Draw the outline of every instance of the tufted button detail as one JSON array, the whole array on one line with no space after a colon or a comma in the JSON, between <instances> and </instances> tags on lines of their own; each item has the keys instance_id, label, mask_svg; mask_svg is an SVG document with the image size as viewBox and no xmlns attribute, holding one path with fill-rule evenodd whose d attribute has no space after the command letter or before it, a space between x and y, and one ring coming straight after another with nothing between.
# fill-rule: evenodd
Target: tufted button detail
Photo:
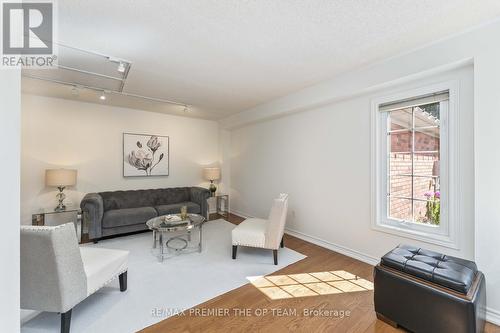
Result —
<instances>
[{"instance_id":1,"label":"tufted button detail","mask_svg":"<svg viewBox=\"0 0 500 333\"><path fill-rule=\"evenodd\" d=\"M463 259L445 255L432 251L407 245L400 245L382 257L381 261L381 265L393 268L437 284L465 294L467 293L477 272L477 267L474 262Z\"/></svg>"}]
</instances>

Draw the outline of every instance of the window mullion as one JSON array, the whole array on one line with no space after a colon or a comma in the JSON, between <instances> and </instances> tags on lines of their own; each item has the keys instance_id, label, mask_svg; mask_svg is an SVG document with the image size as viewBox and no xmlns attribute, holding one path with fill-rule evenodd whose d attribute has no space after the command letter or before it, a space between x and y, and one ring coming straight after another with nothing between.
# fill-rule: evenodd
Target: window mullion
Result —
<instances>
[{"instance_id":1,"label":"window mullion","mask_svg":"<svg viewBox=\"0 0 500 333\"><path fill-rule=\"evenodd\" d=\"M411 189L411 214L412 222L415 222L414 207L414 200L413 200L415 196L414 189L414 184L415 178L414 180L415 168L414 160L415 148L415 107L413 107L412 110L412 115L411 134L412 138L411 139Z\"/></svg>"}]
</instances>

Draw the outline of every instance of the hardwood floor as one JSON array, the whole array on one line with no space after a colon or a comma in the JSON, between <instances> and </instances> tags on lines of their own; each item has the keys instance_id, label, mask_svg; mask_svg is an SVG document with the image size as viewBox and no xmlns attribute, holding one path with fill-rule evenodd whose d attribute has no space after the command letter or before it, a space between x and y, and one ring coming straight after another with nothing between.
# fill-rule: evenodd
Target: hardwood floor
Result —
<instances>
[{"instance_id":1,"label":"hardwood floor","mask_svg":"<svg viewBox=\"0 0 500 333\"><path fill-rule=\"evenodd\" d=\"M377 319L373 307L373 291L367 291L275 300L271 300L250 283L241 287L219 296L197 306L185 312L184 316L173 316L143 330L148 333L159 332L284 332L288 331L305 332L384 332L402 332ZM308 257L282 269L271 275L343 270L372 281L373 266L364 263L291 236L285 234L285 246L304 254ZM336 311L345 311L342 319L340 315L335 317L315 316L304 316L304 310L310 310ZM236 224L240 223L243 219L235 215L230 215L226 220ZM491 324L487 324L486 332L500 332L500 328ZM207 311L221 309L221 316L206 315L203 311ZM221 272L221 274L230 274L230 272ZM227 249L229 257L231 249ZM237 310L241 315L235 315ZM200 277L201 284L204 278Z\"/></svg>"}]
</instances>

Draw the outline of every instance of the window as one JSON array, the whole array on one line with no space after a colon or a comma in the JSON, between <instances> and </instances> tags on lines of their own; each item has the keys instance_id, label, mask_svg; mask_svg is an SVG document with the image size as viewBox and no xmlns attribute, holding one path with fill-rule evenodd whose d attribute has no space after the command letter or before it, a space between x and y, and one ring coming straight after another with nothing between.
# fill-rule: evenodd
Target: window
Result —
<instances>
[{"instance_id":1,"label":"window","mask_svg":"<svg viewBox=\"0 0 500 333\"><path fill-rule=\"evenodd\" d=\"M450 182L455 173L454 168L450 168L450 125L457 123L450 118L450 98L453 94L450 87L444 89L441 85L382 99L373 103L374 125L374 147L372 156L374 173L374 228L447 246L456 247L455 236L456 227L450 224L450 217L453 213L450 208L454 209L457 204L451 202L455 197L455 186L450 186Z\"/></svg>"},{"instance_id":2,"label":"window","mask_svg":"<svg viewBox=\"0 0 500 333\"><path fill-rule=\"evenodd\" d=\"M426 101L413 100L409 102L416 105L406 107L398 105L385 107L381 106L379 110L387 109L385 117L387 141L386 147L387 157L387 214L389 218L401 221L432 225L440 225L440 196L441 192L439 186L440 174L440 110L447 108L448 93L440 95L441 101L422 104Z\"/></svg>"}]
</instances>

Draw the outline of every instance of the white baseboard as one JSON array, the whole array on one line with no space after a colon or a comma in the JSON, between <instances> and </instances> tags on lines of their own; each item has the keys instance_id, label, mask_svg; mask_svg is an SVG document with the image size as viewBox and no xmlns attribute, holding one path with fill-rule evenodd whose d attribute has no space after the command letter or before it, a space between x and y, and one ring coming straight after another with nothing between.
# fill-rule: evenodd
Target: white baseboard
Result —
<instances>
[{"instance_id":1,"label":"white baseboard","mask_svg":"<svg viewBox=\"0 0 500 333\"><path fill-rule=\"evenodd\" d=\"M252 218L256 217L243 212L231 209L230 212L232 214L237 215L244 218Z\"/></svg>"},{"instance_id":2,"label":"white baseboard","mask_svg":"<svg viewBox=\"0 0 500 333\"><path fill-rule=\"evenodd\" d=\"M358 260L374 266L379 263L380 259L368 255L341 245L335 244L319 238L305 234L301 232L288 228L284 230L288 234L306 241L325 248Z\"/></svg>"},{"instance_id":3,"label":"white baseboard","mask_svg":"<svg viewBox=\"0 0 500 333\"><path fill-rule=\"evenodd\" d=\"M341 245L335 244L317 237L308 235L299 231L288 228L285 228L285 233L314 244L325 248L361 261L369 264L374 266L379 263L380 259L360 252ZM249 218L254 217L250 215L236 210L232 210L231 213L242 217Z\"/></svg>"},{"instance_id":4,"label":"white baseboard","mask_svg":"<svg viewBox=\"0 0 500 333\"><path fill-rule=\"evenodd\" d=\"M491 323L496 325L500 326L500 311L492 309L487 307L486 310L486 320Z\"/></svg>"},{"instance_id":5,"label":"white baseboard","mask_svg":"<svg viewBox=\"0 0 500 333\"><path fill-rule=\"evenodd\" d=\"M350 257L361 261L374 266L379 263L380 259L360 252L341 245L335 244L317 237L308 235L299 231L288 228L284 230L288 234L303 240ZM486 320L491 323L500 326L500 311L488 308L486 310ZM254 217L249 214L234 210L232 210L231 213L245 218L249 218Z\"/></svg>"}]
</instances>

